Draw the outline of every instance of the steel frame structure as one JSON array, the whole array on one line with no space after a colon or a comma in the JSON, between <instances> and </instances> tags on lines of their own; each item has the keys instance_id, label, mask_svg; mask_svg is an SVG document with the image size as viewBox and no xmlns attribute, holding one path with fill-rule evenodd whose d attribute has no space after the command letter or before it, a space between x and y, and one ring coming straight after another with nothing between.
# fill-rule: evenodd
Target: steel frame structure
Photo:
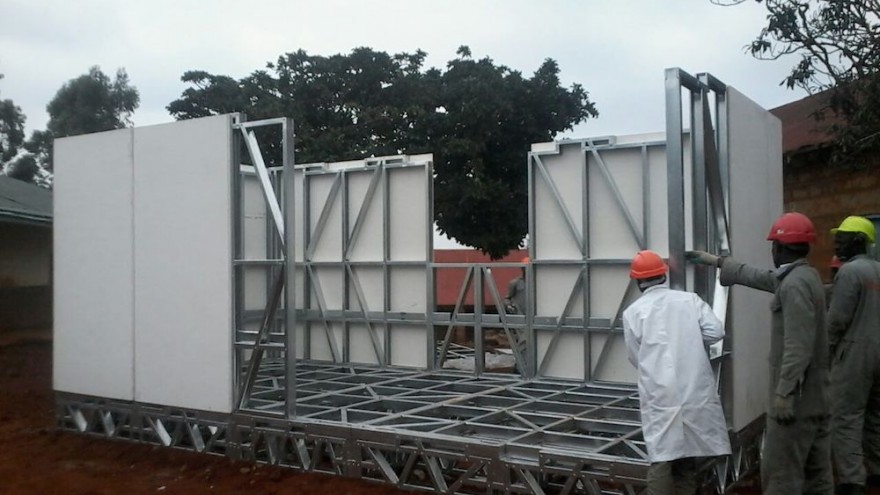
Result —
<instances>
[{"instance_id":1,"label":"steel frame structure","mask_svg":"<svg viewBox=\"0 0 880 495\"><path fill-rule=\"evenodd\" d=\"M529 192L543 179L557 200L569 234L580 248L578 259L542 259L534 235L530 247L533 264L431 264L431 167L426 165L427 206L426 260L397 259L390 253L388 173L413 165L404 157L375 159L358 166L293 168L293 124L287 119L234 123L239 137L233 151L247 150L249 166L234 159L233 190L234 372L235 411L225 414L56 392L56 413L62 429L111 438L118 438L381 482L409 489L442 493L641 494L648 464L640 427L637 394L633 383L612 383L602 378L609 347L620 334L620 315L633 293L630 284L612 317L592 316L589 295L591 269L598 266L623 266L629 259L591 258L587 213L577 225L555 188L540 153L529 154ZM677 69L667 70L667 159L670 280L675 287L685 287L690 276L696 289L724 317L727 293L711 285L712 273L699 270L689 276L682 268L687 228L694 229L693 247L728 253L725 111L724 85L708 75L693 77ZM706 490L721 493L756 467L763 427L760 419L733 435L734 456L704 464ZM661 140L632 145L596 140L578 141L585 165L589 156L608 184L639 248L650 244L646 211L641 225L634 218L603 161L602 151L635 146L641 151L643 170L649 168L648 150L665 143ZM577 276L561 315L537 312L536 273L545 267L572 269ZM546 373L560 334L582 336L587 365L576 380L561 379ZM529 308L525 315L506 314L491 270L498 267L526 269ZM394 363L388 330L399 324L425 328L424 365L419 369ZM424 269L425 312L401 312L391 301L392 271ZM382 194L381 258L353 259L352 249L364 225L370 197ZM483 335L490 328L506 333L519 373L487 374L483 360ZM435 271L445 269L465 270L455 309L450 313L432 311ZM340 257L331 261L315 256L337 198L342 204ZM359 267L381 271L382 305L371 308L358 277ZM337 269L343 290L341 307L326 304L318 270ZM371 364L354 364L349 342L355 331L366 331L376 358ZM257 138L260 131L278 126L274 140L280 157L268 164ZM349 178L357 174L369 176L363 205L350 207ZM690 94L690 163L685 165L681 89ZM441 370L444 361L454 354L474 356L476 366L472 373ZM319 214L314 215L308 182L332 178ZM474 350L459 347L451 341L452 328L464 326L474 333ZM316 360L311 351L313 334L326 336L331 359ZM590 363L593 334L607 336L596 363ZM530 233L539 219L530 193ZM466 294L473 293L474 313L464 312ZM542 333L551 343L539 354L537 340ZM727 355L717 352L713 363L718 372ZM256 230L266 242L247 244ZM485 312L486 294L498 313ZM712 128L712 112L717 116L718 132ZM693 218L685 218L687 203Z\"/></svg>"},{"instance_id":2,"label":"steel frame structure","mask_svg":"<svg viewBox=\"0 0 880 495\"><path fill-rule=\"evenodd\" d=\"M382 157L334 164L299 165L294 173L294 182L301 182L302 200L294 202L302 215L301 238L297 247L301 251L290 256L297 259L289 281L301 288L301 299L296 316L298 321L296 331L302 334L300 358L326 360L336 363L366 362L380 366L401 366L432 367L433 345L428 319L429 289L433 282L426 268L432 256L433 195L431 155ZM391 191L414 178L418 205L408 205L415 211L422 209L424 214L413 227L404 225L395 218L394 197ZM403 356L394 339L399 327L417 330L425 336L417 341L416 357ZM368 345L369 352L355 355L355 338ZM422 245L410 251L395 249L397 245ZM419 298L407 297L412 293L425 294ZM339 294L331 294L332 289L338 289Z\"/></svg>"},{"instance_id":3,"label":"steel frame structure","mask_svg":"<svg viewBox=\"0 0 880 495\"><path fill-rule=\"evenodd\" d=\"M511 374L475 377L460 373L403 370L301 362L296 368L300 415L292 418L268 414L240 413L228 415L58 393L55 402L60 427L71 431L167 446L294 468L301 471L334 474L387 483L402 488L440 493L641 494L648 465L640 429L637 393L630 387L592 385L568 381L524 380ZM741 479L756 466L760 424L755 431L744 431L734 438L735 452L733 458L703 464L706 490L719 493Z\"/></svg>"},{"instance_id":4,"label":"steel frame structure","mask_svg":"<svg viewBox=\"0 0 880 495\"><path fill-rule=\"evenodd\" d=\"M639 249L646 249L650 224L647 212L649 200L643 199L643 222L638 226L606 163L606 153L631 149L639 151L644 199L650 196L651 188L648 179L649 151L661 149L665 141L653 140L635 143L617 144L613 137L606 138L565 141L552 150L530 152L529 157L529 222L532 239L529 248L531 262L528 289L532 319L531 346L535 351L535 368L530 370L533 376L546 376L563 336L574 337L569 341L582 347L583 365L580 375L571 377L589 382L608 380L604 371L609 351L622 336L621 314L636 294L633 284L627 284L611 317L594 315L591 305L592 273L596 268L617 267L623 272L631 262L629 258L594 257L591 253L590 225L591 217L589 197L591 170L597 170L602 181L611 191L613 204L625 215L628 230L635 239ZM567 259L560 256L544 256L542 250L544 243L553 243L558 241L535 234L539 217L545 220L547 211L539 211L535 198L539 182L544 185L551 198L550 204L564 220L565 234L576 248L576 253ZM577 193L568 198L563 197L548 167L548 161L560 154L560 146L576 146L580 157L580 167L583 171ZM540 293L537 288L537 278L545 271L563 272L569 277L563 281L569 283L567 293L563 292L565 302L561 314L557 315L542 308ZM593 362L593 345L597 334L605 337L598 358ZM537 351L537 341L542 335L550 340L542 352ZM576 214L571 209L572 205L581 210Z\"/></svg>"},{"instance_id":5,"label":"steel frame structure","mask_svg":"<svg viewBox=\"0 0 880 495\"><path fill-rule=\"evenodd\" d=\"M290 119L282 118L247 122L243 119L232 126L237 132L233 140L232 207L232 273L234 292L233 296L234 352L233 364L235 369L233 385L235 409L259 411L263 404L257 386L258 377L262 372L264 358L282 362L281 375L270 378L285 383L294 383L292 351L295 347L294 335L286 330L286 322L294 319L293 307L286 298L294 297L295 288L287 286L287 262L284 251L291 231L288 221L293 222L284 210L282 200L293 193L292 187L283 188L281 170L293 168L293 125ZM280 153L272 167L267 165L258 132L269 135L262 138L264 144L274 145ZM290 397L284 397L285 410L292 411L294 400L292 392ZM241 153L245 149L251 165L242 165ZM255 232L247 233L247 218L256 219L250 226ZM259 188L258 195L248 188L254 189L254 182Z\"/></svg>"}]
</instances>

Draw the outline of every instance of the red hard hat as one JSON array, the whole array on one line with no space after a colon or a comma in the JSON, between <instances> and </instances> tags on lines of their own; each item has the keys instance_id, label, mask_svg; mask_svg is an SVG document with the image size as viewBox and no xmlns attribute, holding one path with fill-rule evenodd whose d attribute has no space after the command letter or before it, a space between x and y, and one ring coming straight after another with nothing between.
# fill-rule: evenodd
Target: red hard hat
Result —
<instances>
[{"instance_id":1,"label":"red hard hat","mask_svg":"<svg viewBox=\"0 0 880 495\"><path fill-rule=\"evenodd\" d=\"M636 254L632 261L631 265L630 278L638 280L651 278L663 275L667 272L667 266L658 254L649 250L643 250Z\"/></svg>"},{"instance_id":2,"label":"red hard hat","mask_svg":"<svg viewBox=\"0 0 880 495\"><path fill-rule=\"evenodd\" d=\"M835 254L830 261L829 266L830 268L834 268L839 269L842 265L842 263L839 258L838 258Z\"/></svg>"},{"instance_id":3,"label":"red hard hat","mask_svg":"<svg viewBox=\"0 0 880 495\"><path fill-rule=\"evenodd\" d=\"M813 224L809 218L801 213L793 212L789 212L784 214L776 220L772 226L766 240L775 241L785 244L811 243L817 238Z\"/></svg>"}]
</instances>

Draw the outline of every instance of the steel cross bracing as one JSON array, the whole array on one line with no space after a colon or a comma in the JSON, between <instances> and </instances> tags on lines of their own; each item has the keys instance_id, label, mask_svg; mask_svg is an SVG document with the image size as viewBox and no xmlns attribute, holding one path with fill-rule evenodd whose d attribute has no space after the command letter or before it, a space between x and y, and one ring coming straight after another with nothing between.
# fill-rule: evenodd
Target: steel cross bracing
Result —
<instances>
[{"instance_id":1,"label":"steel cross bracing","mask_svg":"<svg viewBox=\"0 0 880 495\"><path fill-rule=\"evenodd\" d=\"M60 393L56 394L57 416L63 429L113 438L119 438L291 467L299 470L348 476L388 483L399 487L443 493L641 494L647 464L640 427L636 392L630 386L604 386L552 380L524 380L508 375L470 376L462 373L409 371L389 368L338 366L327 363L300 362L297 366L300 416L290 419L253 414L226 415ZM704 464L707 486L719 493L755 468L760 428L734 438L735 454L730 460ZM284 389L259 384L265 411L284 408ZM269 360L263 359L264 366L271 368Z\"/></svg>"},{"instance_id":2,"label":"steel cross bracing","mask_svg":"<svg viewBox=\"0 0 880 495\"><path fill-rule=\"evenodd\" d=\"M530 319L528 314L509 314L503 303L507 288L500 288L492 271L512 268L525 269L527 265L520 263L493 263L489 264L467 263L432 263L431 267L435 279L439 279L442 271L452 271L463 272L454 307L452 312L442 312L436 311L429 315L431 326L440 329L437 345L436 368L442 368L451 358L474 358L474 375L480 375L486 371L485 360L485 339L487 331L498 331L504 335L515 363L515 370L527 377L533 357L529 351L529 339ZM464 357L461 352L449 351L456 347L452 340L454 328L465 328L471 333L474 346ZM464 311L468 294L472 296L473 312ZM432 306L437 306L435 301Z\"/></svg>"},{"instance_id":3,"label":"steel cross bracing","mask_svg":"<svg viewBox=\"0 0 880 495\"><path fill-rule=\"evenodd\" d=\"M286 260L284 250L290 229L286 225L288 215L284 215L284 196L293 192L284 189L281 179L283 169L293 166L293 126L291 120L282 118L249 122L244 121L233 124L236 132L233 142L232 207L233 277L234 367L240 372L233 374L236 408L242 410L254 409L258 376L262 371L264 359L285 362L293 343L287 340L293 335L286 331L285 322L292 319L285 297L293 297L293 289L286 289ZM285 364L278 372L287 380ZM242 151L246 152L246 159L242 160Z\"/></svg>"},{"instance_id":4,"label":"steel cross bracing","mask_svg":"<svg viewBox=\"0 0 880 495\"><path fill-rule=\"evenodd\" d=\"M302 338L298 355L306 359L322 359L337 363L363 362L386 366L431 367L433 344L428 325L428 288L431 283L427 268L432 252L433 202L431 192L432 163L430 155L381 157L349 162L299 165L292 175L303 198L292 203L302 224L296 244L295 271L291 272L291 283L300 287L301 300L296 315L298 332ZM414 334L413 348L401 349L396 336ZM401 206L394 202L411 196L412 202ZM413 216L400 213L405 207Z\"/></svg>"}]
</instances>

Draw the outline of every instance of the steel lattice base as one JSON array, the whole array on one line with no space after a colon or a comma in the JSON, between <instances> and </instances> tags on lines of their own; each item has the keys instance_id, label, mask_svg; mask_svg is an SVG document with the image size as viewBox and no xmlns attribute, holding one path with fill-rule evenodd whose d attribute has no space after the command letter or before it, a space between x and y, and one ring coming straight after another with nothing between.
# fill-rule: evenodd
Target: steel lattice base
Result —
<instances>
[{"instance_id":1,"label":"steel lattice base","mask_svg":"<svg viewBox=\"0 0 880 495\"><path fill-rule=\"evenodd\" d=\"M640 428L637 395L633 387L543 380L526 381L510 374L481 377L444 372L425 372L301 363L297 367L297 417L289 420L273 414L282 408L283 383L275 366L265 362L250 411L229 415L82 396L56 392L56 409L61 429L221 455L293 468L301 471L327 473L387 483L403 488L441 493L636 494L643 490L647 462ZM731 458L706 462L706 492L722 492L757 466L761 428L758 424L734 438L735 452Z\"/></svg>"}]
</instances>

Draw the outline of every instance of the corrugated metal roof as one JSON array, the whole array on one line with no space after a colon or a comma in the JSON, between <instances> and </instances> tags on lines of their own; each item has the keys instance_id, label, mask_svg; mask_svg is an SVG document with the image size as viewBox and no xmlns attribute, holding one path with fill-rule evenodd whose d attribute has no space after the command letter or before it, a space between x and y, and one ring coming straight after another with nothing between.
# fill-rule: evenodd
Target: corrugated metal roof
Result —
<instances>
[{"instance_id":1,"label":"corrugated metal roof","mask_svg":"<svg viewBox=\"0 0 880 495\"><path fill-rule=\"evenodd\" d=\"M0 222L8 222L51 225L53 217L52 192L47 189L28 183L0 175Z\"/></svg>"}]
</instances>

